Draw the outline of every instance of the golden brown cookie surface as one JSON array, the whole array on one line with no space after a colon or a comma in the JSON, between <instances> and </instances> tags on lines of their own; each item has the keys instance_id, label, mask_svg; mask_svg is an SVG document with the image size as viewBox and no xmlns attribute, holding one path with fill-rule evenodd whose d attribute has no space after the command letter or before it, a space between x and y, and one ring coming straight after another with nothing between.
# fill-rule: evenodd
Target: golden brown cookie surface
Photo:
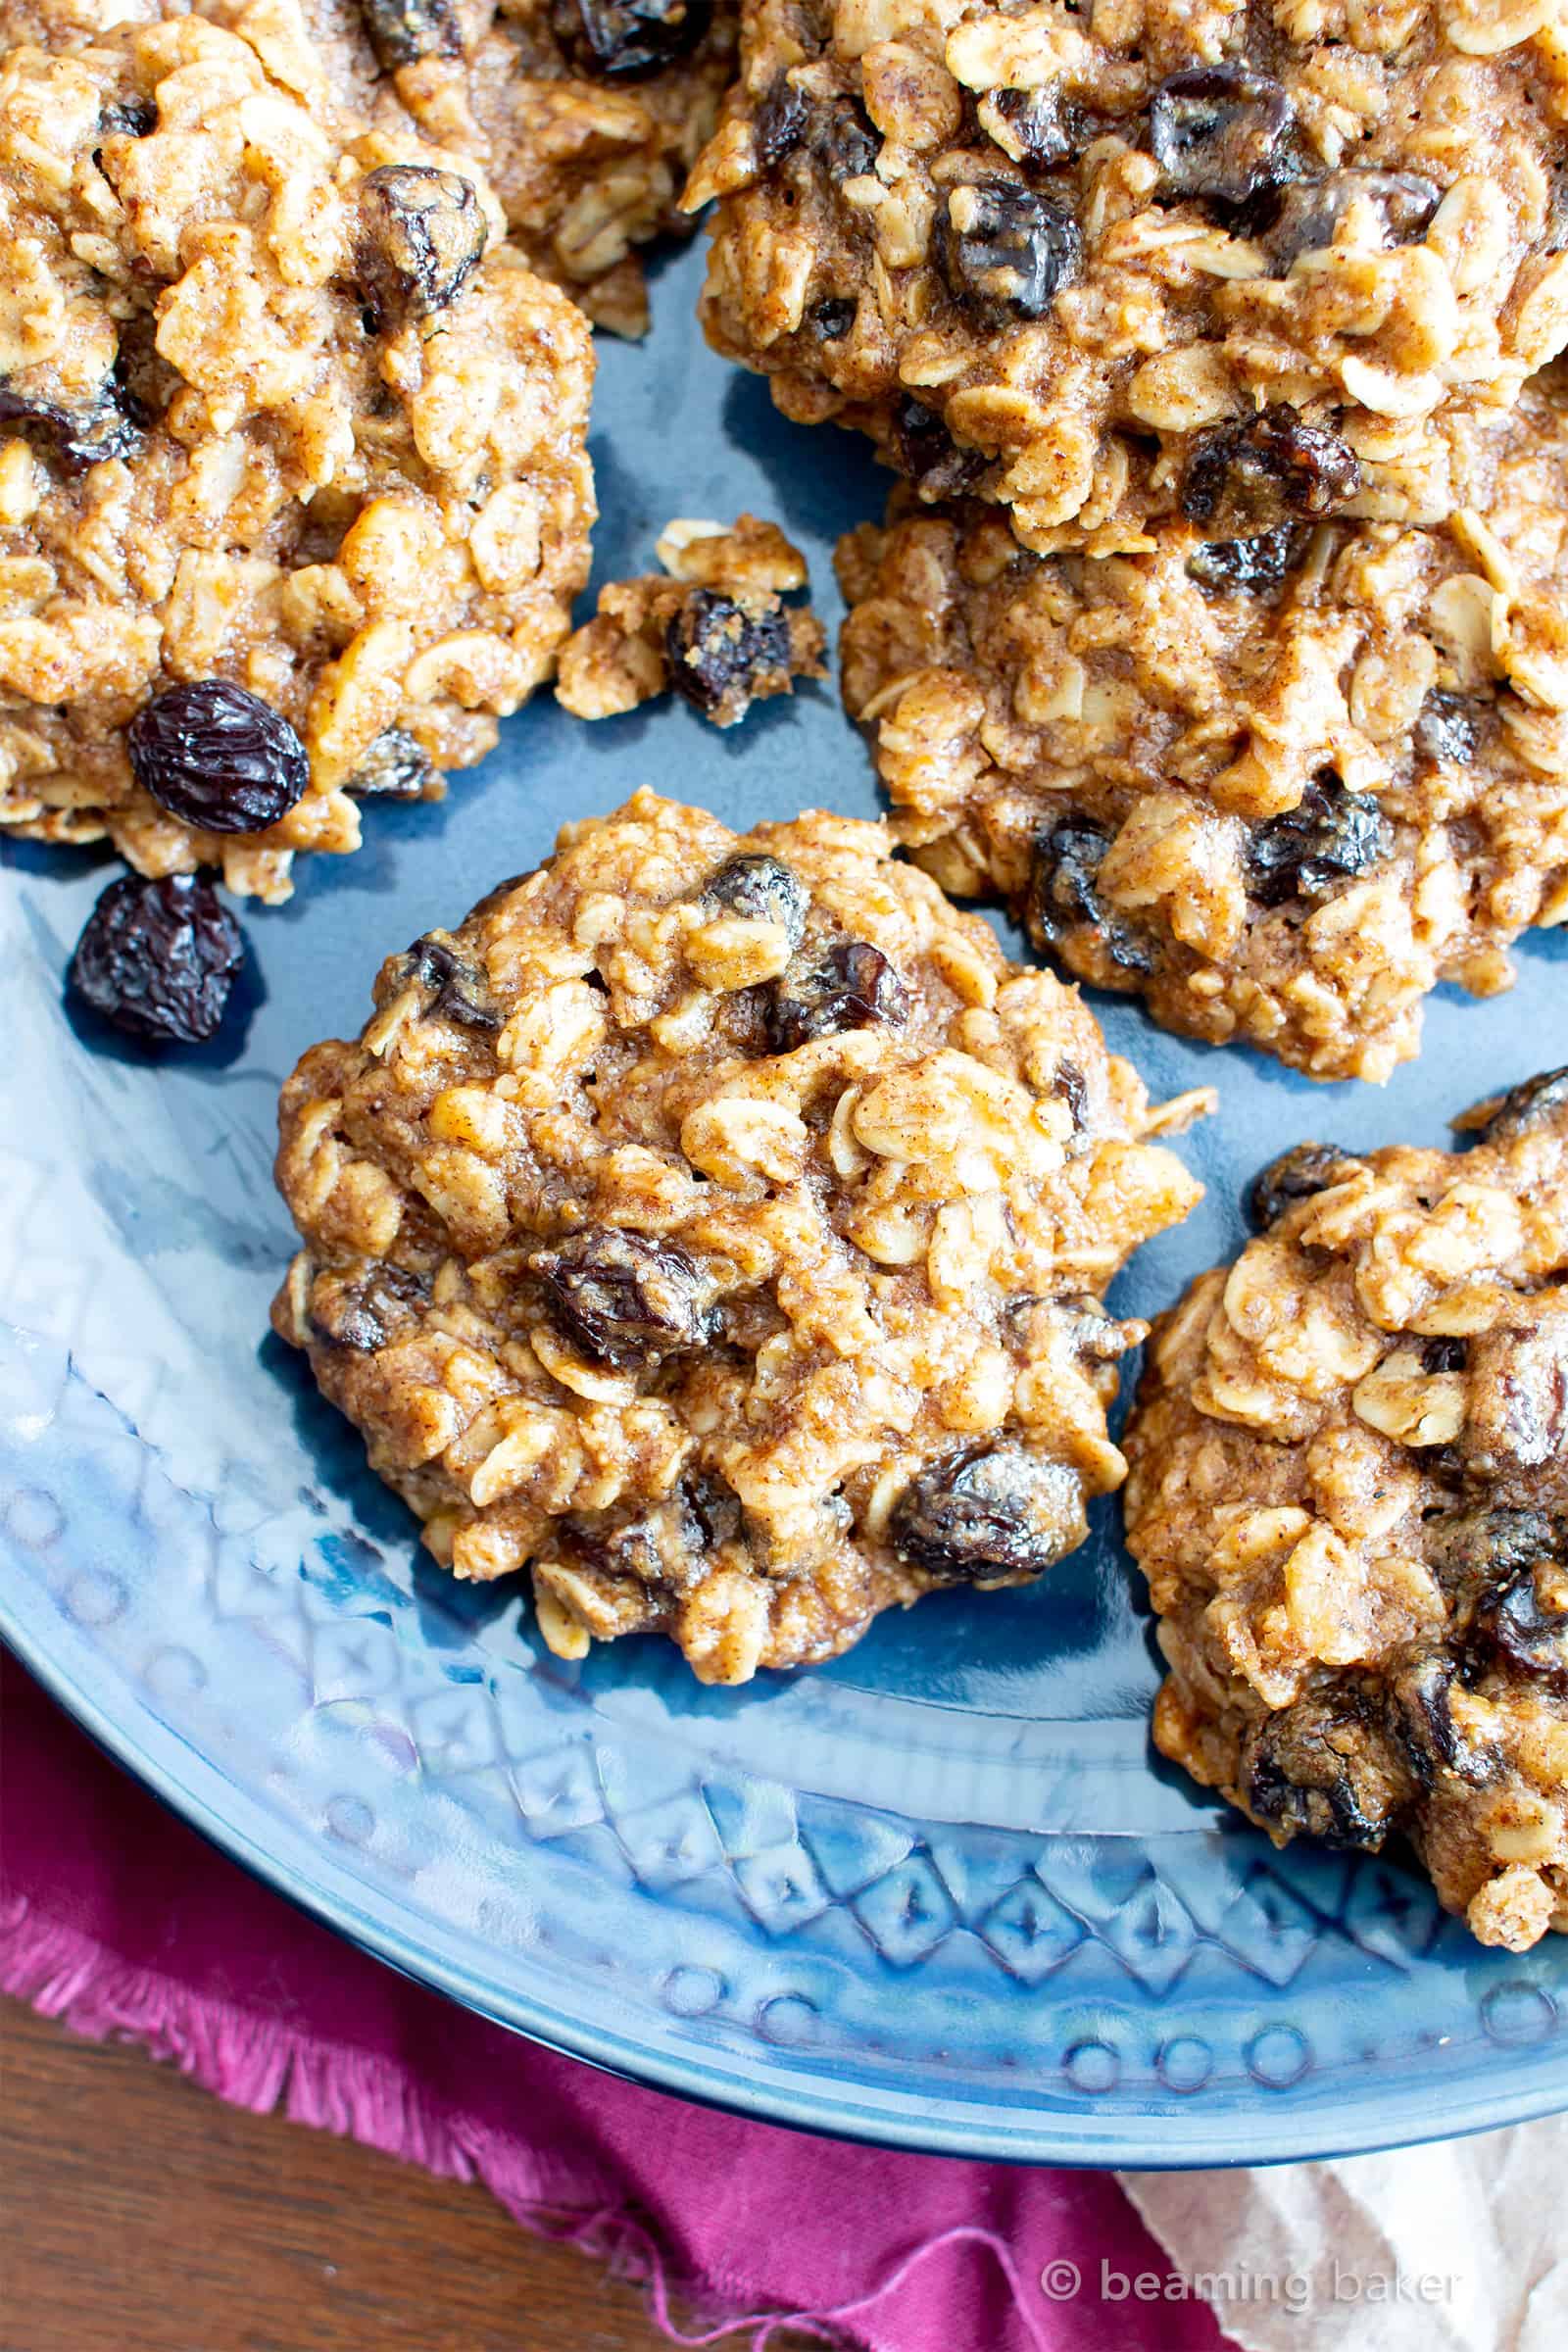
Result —
<instances>
[{"instance_id":1,"label":"golden brown cookie surface","mask_svg":"<svg viewBox=\"0 0 1568 2352\"><path fill-rule=\"evenodd\" d=\"M1140 1401L1126 1436L1128 1544L1149 1580L1169 1673L1154 1714L1156 1744L1282 1841L1303 1834L1369 1850L1401 1834L1418 1847L1442 1899L1485 1941L1523 1950L1549 1930L1568 1931L1568 1071L1557 1069L1490 1104L1472 1149L1454 1154L1398 1147L1358 1158L1327 1147L1299 1147L1263 1175L1254 1198L1262 1232L1231 1266L1206 1274L1154 1329Z\"/></svg>"},{"instance_id":2,"label":"golden brown cookie surface","mask_svg":"<svg viewBox=\"0 0 1568 2352\"><path fill-rule=\"evenodd\" d=\"M1174 1155L1145 1139L1155 1122L1129 1065L1111 1058L1075 991L1005 962L992 933L891 853L883 827L815 813L738 838L709 815L642 793L612 817L568 829L552 860L384 966L364 1036L314 1048L283 1092L278 1181L305 1242L273 1311L281 1336L308 1350L318 1384L367 1435L371 1463L424 1520L426 1543L460 1577L488 1579L531 1565L545 1638L565 1655L627 1631L665 1630L705 1679L725 1682L836 1654L883 1608L943 1585L1025 1582L1080 1541L1086 1499L1118 1484L1123 1465L1104 1429L1116 1358L1142 1332L1105 1314L1100 1295L1138 1243L1185 1215L1198 1191Z\"/></svg>"}]
</instances>

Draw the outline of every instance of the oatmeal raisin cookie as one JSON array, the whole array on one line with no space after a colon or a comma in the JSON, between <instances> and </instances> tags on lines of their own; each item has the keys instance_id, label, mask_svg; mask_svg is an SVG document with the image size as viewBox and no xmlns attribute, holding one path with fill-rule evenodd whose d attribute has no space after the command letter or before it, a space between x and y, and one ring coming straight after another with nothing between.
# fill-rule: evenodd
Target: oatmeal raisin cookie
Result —
<instances>
[{"instance_id":1,"label":"oatmeal raisin cookie","mask_svg":"<svg viewBox=\"0 0 1568 2352\"><path fill-rule=\"evenodd\" d=\"M736 724L757 700L792 692L795 677L822 678L825 633L813 612L784 606L782 597L806 588L806 560L776 526L744 514L730 529L713 522L678 518L667 524L655 549L664 571L608 585L599 595L597 616L573 633L561 652L557 695L567 710L586 719L619 714L672 689L720 728Z\"/></svg>"},{"instance_id":2,"label":"oatmeal raisin cookie","mask_svg":"<svg viewBox=\"0 0 1568 2352\"><path fill-rule=\"evenodd\" d=\"M290 7L255 0L224 26L194 13L84 30L74 0L33 0L22 11L59 43L9 42L0 66L0 824L48 841L108 837L146 875L220 864L230 887L273 900L287 895L293 852L356 846L361 793L438 790L439 771L480 759L506 713L551 673L587 567L594 496L585 439L594 360L581 313L504 248L501 210L481 176L405 131L357 131L334 112L321 64Z\"/></svg>"},{"instance_id":3,"label":"oatmeal raisin cookie","mask_svg":"<svg viewBox=\"0 0 1568 2352\"><path fill-rule=\"evenodd\" d=\"M273 1308L277 1331L308 1353L319 1387L365 1433L372 1465L423 1520L426 1544L462 1578L488 1580L531 1564L542 1636L564 1657L625 1632L665 1631L705 1680L729 1683L843 1651L881 1609L942 1587L1017 1585L1050 1567L1082 1538L1086 1499L1118 1485L1124 1467L1104 1425L1118 1357L1144 1331L1105 1312L1100 1295L1139 1243L1183 1217L1199 1191L1173 1154L1145 1139L1183 1108L1156 1114L1073 990L1006 962L991 931L891 852L884 827L818 813L737 837L710 815L640 793L614 816L569 827L544 868L495 890L454 933L432 932L383 966L364 1035L313 1048L283 1090L278 1182L305 1242Z\"/></svg>"},{"instance_id":4,"label":"oatmeal raisin cookie","mask_svg":"<svg viewBox=\"0 0 1568 2352\"><path fill-rule=\"evenodd\" d=\"M1154 1329L1143 1390L1128 1433L1127 1542L1149 1580L1169 1674L1155 1708L1156 1744L1283 1842L1301 1833L1371 1851L1398 1834L1414 1841L1442 1898L1486 1942L1523 1951L1549 1930L1568 1933L1568 1070L1556 1069L1481 1107L1473 1149L1457 1153L1398 1147L1360 1157L1323 1146L1298 1147L1262 1175L1251 1203L1262 1230L1232 1266L1207 1273Z\"/></svg>"},{"instance_id":5,"label":"oatmeal raisin cookie","mask_svg":"<svg viewBox=\"0 0 1568 2352\"><path fill-rule=\"evenodd\" d=\"M766 373L786 415L861 425L926 498L967 493L1004 504L1029 546L1137 547L1150 520L1179 511L1199 523L1245 494L1254 530L1339 512L1432 513L1433 418L1513 401L1523 382L1568 343L1568 45L1557 0L744 0L740 84L687 190L693 204L717 196L704 320L717 350Z\"/></svg>"},{"instance_id":6,"label":"oatmeal raisin cookie","mask_svg":"<svg viewBox=\"0 0 1568 2352\"><path fill-rule=\"evenodd\" d=\"M849 605L840 662L848 709L869 726L901 837L951 890L1000 889L1042 944L1083 980L1144 994L1157 1020L1214 1043L1245 1038L1318 1077L1383 1078L1418 1048L1422 998L1444 979L1489 994L1510 983L1505 948L1526 926L1568 919L1568 380L1558 368L1530 386L1517 408L1453 438L1454 514L1443 526L1329 522L1254 532L1172 530L1136 558L1037 557L1019 549L997 512L971 502L926 512L899 493L888 528L863 527L842 543L838 566Z\"/></svg>"}]
</instances>

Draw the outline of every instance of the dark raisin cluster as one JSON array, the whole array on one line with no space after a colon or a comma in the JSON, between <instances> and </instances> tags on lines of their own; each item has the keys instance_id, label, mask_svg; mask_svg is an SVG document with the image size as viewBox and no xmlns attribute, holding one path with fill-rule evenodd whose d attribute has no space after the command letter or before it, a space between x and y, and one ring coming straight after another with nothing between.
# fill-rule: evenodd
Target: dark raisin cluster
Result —
<instances>
[{"instance_id":1,"label":"dark raisin cluster","mask_svg":"<svg viewBox=\"0 0 1568 2352\"><path fill-rule=\"evenodd\" d=\"M487 979L472 965L461 957L446 939L431 933L416 941L401 960L398 975L398 986L417 985L431 992L423 1017L444 1019L460 1027L482 1031L497 1031L504 1025L504 1014L491 994Z\"/></svg>"},{"instance_id":2,"label":"dark raisin cluster","mask_svg":"<svg viewBox=\"0 0 1568 2352\"><path fill-rule=\"evenodd\" d=\"M1089 823L1068 820L1039 835L1034 846L1027 908L1028 927L1041 946L1060 949L1073 931L1087 925L1097 931L1113 965L1129 973L1149 973L1154 968L1152 945L1126 921L1106 910L1095 887L1098 870L1112 842L1110 834Z\"/></svg>"},{"instance_id":3,"label":"dark raisin cluster","mask_svg":"<svg viewBox=\"0 0 1568 2352\"><path fill-rule=\"evenodd\" d=\"M456 0L360 0L367 31L379 64L388 74L428 58L454 58L462 53L462 31Z\"/></svg>"},{"instance_id":4,"label":"dark raisin cluster","mask_svg":"<svg viewBox=\"0 0 1568 2352\"><path fill-rule=\"evenodd\" d=\"M67 973L67 989L103 1018L146 1044L198 1044L213 1037L220 1025L232 987L244 959L244 942L237 926L206 880L180 875L154 879L131 873L111 884L100 897L82 932Z\"/></svg>"},{"instance_id":5,"label":"dark raisin cluster","mask_svg":"<svg viewBox=\"0 0 1568 2352\"><path fill-rule=\"evenodd\" d=\"M488 229L472 184L456 173L428 166L395 165L374 170L363 180L359 196L361 230L357 260L359 286L376 329L395 328L407 317L425 318L446 309L456 300L483 256Z\"/></svg>"},{"instance_id":6,"label":"dark raisin cluster","mask_svg":"<svg viewBox=\"0 0 1568 2352\"><path fill-rule=\"evenodd\" d=\"M1084 1530L1081 1489L1077 1477L1062 1464L1043 1460L1017 1446L980 1442L940 1456L915 1475L897 1500L888 1525L899 1555L937 1581L955 1584L1044 1573L1081 1541Z\"/></svg>"},{"instance_id":7,"label":"dark raisin cluster","mask_svg":"<svg viewBox=\"0 0 1568 2352\"><path fill-rule=\"evenodd\" d=\"M1360 488L1360 466L1352 451L1333 429L1304 421L1290 404L1280 403L1248 419L1216 428L1200 437L1187 466L1181 496L1182 512L1210 538L1239 538L1272 530L1285 521L1317 519L1330 514Z\"/></svg>"},{"instance_id":8,"label":"dark raisin cluster","mask_svg":"<svg viewBox=\"0 0 1568 2352\"><path fill-rule=\"evenodd\" d=\"M640 80L681 60L699 44L712 18L712 0L555 0L553 15L557 33L572 66L597 79Z\"/></svg>"},{"instance_id":9,"label":"dark raisin cluster","mask_svg":"<svg viewBox=\"0 0 1568 2352\"><path fill-rule=\"evenodd\" d=\"M778 688L790 675L790 634L787 614L780 611L750 613L732 598L712 589L696 589L683 601L669 620L665 644L674 690L704 714L727 726L742 717L758 692Z\"/></svg>"},{"instance_id":10,"label":"dark raisin cluster","mask_svg":"<svg viewBox=\"0 0 1568 2352\"><path fill-rule=\"evenodd\" d=\"M117 368L90 403L72 409L18 393L0 379L0 424L20 424L68 472L75 474L106 461L129 461L138 454L151 418Z\"/></svg>"},{"instance_id":11,"label":"dark raisin cluster","mask_svg":"<svg viewBox=\"0 0 1568 2352\"><path fill-rule=\"evenodd\" d=\"M774 984L765 1006L765 1026L771 1052L788 1054L814 1040L876 1024L900 1026L908 1014L908 995L888 957L868 943L851 940L834 944L803 971L793 968Z\"/></svg>"},{"instance_id":12,"label":"dark raisin cluster","mask_svg":"<svg viewBox=\"0 0 1568 2352\"><path fill-rule=\"evenodd\" d=\"M1373 797L1349 792L1332 771L1325 771L1308 786L1297 807L1261 824L1251 835L1247 854L1251 894L1265 906L1278 906L1296 899L1318 900L1386 859L1394 850L1394 830Z\"/></svg>"},{"instance_id":13,"label":"dark raisin cluster","mask_svg":"<svg viewBox=\"0 0 1568 2352\"><path fill-rule=\"evenodd\" d=\"M992 178L965 183L943 198L936 216L933 251L952 294L993 315L1039 318L1048 312L1058 291L1077 273L1081 260L1081 240L1076 219L1059 198L1009 179Z\"/></svg>"}]
</instances>

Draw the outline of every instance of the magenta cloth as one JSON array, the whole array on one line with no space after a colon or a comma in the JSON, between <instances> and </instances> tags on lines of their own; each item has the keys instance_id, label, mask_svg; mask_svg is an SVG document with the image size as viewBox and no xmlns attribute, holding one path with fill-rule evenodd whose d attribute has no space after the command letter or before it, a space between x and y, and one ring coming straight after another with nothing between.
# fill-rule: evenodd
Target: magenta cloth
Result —
<instances>
[{"instance_id":1,"label":"magenta cloth","mask_svg":"<svg viewBox=\"0 0 1568 2352\"><path fill-rule=\"evenodd\" d=\"M1206 2352L1226 2344L1206 2306L1101 2301L1100 2263L1168 2277L1169 2266L1110 2175L1012 2168L883 2152L732 2118L620 2082L495 2028L404 1980L310 1921L205 1843L99 1752L3 1652L0 1659L0 1986L90 2036L130 2036L234 2104L351 2135L443 2175L482 2180L524 2227L577 2239L647 2281L655 2318L677 2344L707 2343L726 2328L747 2327L758 2348L785 2321L871 2352ZM1045 2265L1076 2263L1087 2285L1079 2297L1053 2305L1039 2288Z\"/></svg>"}]
</instances>

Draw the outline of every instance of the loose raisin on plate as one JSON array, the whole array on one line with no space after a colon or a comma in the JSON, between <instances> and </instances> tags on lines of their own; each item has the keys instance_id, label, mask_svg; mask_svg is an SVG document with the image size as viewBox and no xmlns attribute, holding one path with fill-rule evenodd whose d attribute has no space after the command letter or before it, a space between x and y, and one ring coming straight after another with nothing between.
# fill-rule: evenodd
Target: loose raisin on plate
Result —
<instances>
[{"instance_id":1,"label":"loose raisin on plate","mask_svg":"<svg viewBox=\"0 0 1568 2352\"><path fill-rule=\"evenodd\" d=\"M916 1474L898 1498L889 1519L889 1533L897 1554L929 1576L946 1583L966 1583L1045 1572L1081 1542L1086 1531L1081 1482L1066 1465L1038 1459L1015 1446L981 1442L940 1457Z\"/></svg>"},{"instance_id":2,"label":"loose raisin on plate","mask_svg":"<svg viewBox=\"0 0 1568 2352\"><path fill-rule=\"evenodd\" d=\"M67 988L101 1016L143 1042L196 1044L211 1039L220 1024L234 979L245 960L241 932L207 882L184 874L155 879L132 874L112 883L101 895L81 934L67 973Z\"/></svg>"},{"instance_id":3,"label":"loose raisin on plate","mask_svg":"<svg viewBox=\"0 0 1568 2352\"><path fill-rule=\"evenodd\" d=\"M90 402L74 409L17 393L0 379L0 423L15 423L31 432L71 474L107 461L127 461L138 455L149 420L147 413L117 368Z\"/></svg>"},{"instance_id":4,"label":"loose raisin on plate","mask_svg":"<svg viewBox=\"0 0 1568 2352\"><path fill-rule=\"evenodd\" d=\"M1359 462L1344 440L1329 428L1304 422L1294 408L1282 402L1250 418L1215 428L1201 436L1187 466L1181 496L1182 512L1190 521L1217 537L1244 537L1274 528L1284 520L1320 518L1355 493L1361 481Z\"/></svg>"},{"instance_id":5,"label":"loose raisin on plate","mask_svg":"<svg viewBox=\"0 0 1568 2352\"><path fill-rule=\"evenodd\" d=\"M677 608L666 628L666 647L673 688L695 708L722 727L739 721L760 690L778 688L790 675L790 637L787 617L781 611L751 615L738 603L716 591L698 588Z\"/></svg>"},{"instance_id":6,"label":"loose raisin on plate","mask_svg":"<svg viewBox=\"0 0 1568 2352\"><path fill-rule=\"evenodd\" d=\"M908 395L900 399L894 421L894 454L899 467L927 501L963 495L975 485L987 463L981 453L960 449L953 440L940 414Z\"/></svg>"},{"instance_id":7,"label":"loose raisin on plate","mask_svg":"<svg viewBox=\"0 0 1568 2352\"><path fill-rule=\"evenodd\" d=\"M1244 1742L1238 1778L1242 1802L1253 1817L1282 1838L1304 1833L1336 1847L1377 1851L1415 1793L1415 1776L1349 1699L1313 1695L1279 1711L1250 1731Z\"/></svg>"},{"instance_id":8,"label":"loose raisin on plate","mask_svg":"<svg viewBox=\"0 0 1568 2352\"><path fill-rule=\"evenodd\" d=\"M1433 689L1426 697L1412 730L1412 744L1418 758L1432 766L1446 763L1468 764L1473 760L1478 741L1475 707L1463 697L1441 689Z\"/></svg>"},{"instance_id":9,"label":"loose raisin on plate","mask_svg":"<svg viewBox=\"0 0 1568 2352\"><path fill-rule=\"evenodd\" d=\"M885 955L865 942L850 941L837 944L808 972L788 974L774 985L766 1004L765 1024L771 1052L789 1054L808 1042L878 1023L898 1027L907 1018L908 999L905 986Z\"/></svg>"},{"instance_id":10,"label":"loose raisin on plate","mask_svg":"<svg viewBox=\"0 0 1568 2352\"><path fill-rule=\"evenodd\" d=\"M1106 910L1096 890L1097 870L1110 847L1111 836L1094 825L1066 820L1035 838L1025 919L1039 945L1059 949L1071 932L1084 926L1095 930L1112 963L1121 970L1145 975L1153 969L1152 946L1122 919Z\"/></svg>"},{"instance_id":11,"label":"loose raisin on plate","mask_svg":"<svg viewBox=\"0 0 1568 2352\"><path fill-rule=\"evenodd\" d=\"M711 20L711 0L556 0L555 19L558 32L575 67L597 78L639 79L680 61L697 46Z\"/></svg>"},{"instance_id":12,"label":"loose raisin on plate","mask_svg":"<svg viewBox=\"0 0 1568 2352\"><path fill-rule=\"evenodd\" d=\"M1294 109L1284 89L1270 78L1232 63L1189 69L1167 79L1154 94L1150 111L1150 143L1168 187L1174 194L1241 204L1277 184L1290 168L1287 136L1294 122Z\"/></svg>"},{"instance_id":13,"label":"loose raisin on plate","mask_svg":"<svg viewBox=\"0 0 1568 2352\"><path fill-rule=\"evenodd\" d=\"M304 795L310 780L309 759L290 722L249 691L226 680L211 679L175 686L150 700L131 721L125 742L136 782L165 809L193 827L224 835L258 832L277 822Z\"/></svg>"},{"instance_id":14,"label":"loose raisin on plate","mask_svg":"<svg viewBox=\"0 0 1568 2352\"><path fill-rule=\"evenodd\" d=\"M417 741L403 728L390 728L375 739L343 789L356 796L415 800L427 796L434 776L429 758Z\"/></svg>"},{"instance_id":15,"label":"loose raisin on plate","mask_svg":"<svg viewBox=\"0 0 1568 2352\"><path fill-rule=\"evenodd\" d=\"M1004 128L1004 136L998 142L1027 169L1050 170L1068 162L1080 143L1058 87L1047 85L1035 89L1007 88L999 91L988 104Z\"/></svg>"},{"instance_id":16,"label":"loose raisin on plate","mask_svg":"<svg viewBox=\"0 0 1568 2352\"><path fill-rule=\"evenodd\" d=\"M422 1276L391 1262L318 1277L311 1287L310 1320L314 1334L326 1345L371 1354L414 1321L416 1310L429 1300L429 1284Z\"/></svg>"},{"instance_id":17,"label":"loose raisin on plate","mask_svg":"<svg viewBox=\"0 0 1568 2352\"><path fill-rule=\"evenodd\" d=\"M1185 566L1188 575L1211 593L1267 595L1278 589L1303 553L1304 535L1298 525L1282 524L1270 531L1254 536L1206 543L1194 551Z\"/></svg>"},{"instance_id":18,"label":"loose raisin on plate","mask_svg":"<svg viewBox=\"0 0 1568 2352\"><path fill-rule=\"evenodd\" d=\"M1349 792L1330 770L1308 785L1298 805L1255 828L1246 854L1251 895L1264 906L1278 906L1294 899L1322 899L1344 882L1364 873L1392 855L1395 831L1373 797Z\"/></svg>"},{"instance_id":19,"label":"loose raisin on plate","mask_svg":"<svg viewBox=\"0 0 1568 2352\"><path fill-rule=\"evenodd\" d=\"M441 1017L459 1026L479 1030L499 1030L504 1024L504 1014L491 996L487 979L475 967L459 956L447 940L429 933L415 942L402 959L399 985L415 983L433 992L423 1017Z\"/></svg>"},{"instance_id":20,"label":"loose raisin on plate","mask_svg":"<svg viewBox=\"0 0 1568 2352\"><path fill-rule=\"evenodd\" d=\"M1354 203L1371 206L1385 243L1395 245L1410 242L1424 233L1442 198L1435 182L1421 173L1349 168L1293 181L1280 191L1274 215L1262 240L1276 268L1284 270L1301 254L1330 248L1340 223Z\"/></svg>"},{"instance_id":21,"label":"loose raisin on plate","mask_svg":"<svg viewBox=\"0 0 1568 2352\"><path fill-rule=\"evenodd\" d=\"M369 39L379 65L389 73L427 58L454 58L462 54L462 32L456 0L359 0Z\"/></svg>"},{"instance_id":22,"label":"loose raisin on plate","mask_svg":"<svg viewBox=\"0 0 1568 2352\"><path fill-rule=\"evenodd\" d=\"M483 255L488 228L471 182L457 173L427 166L392 165L370 172L360 185L361 234L357 254L358 281L378 327L395 326L404 316L426 317L454 303Z\"/></svg>"},{"instance_id":23,"label":"loose raisin on plate","mask_svg":"<svg viewBox=\"0 0 1568 2352\"><path fill-rule=\"evenodd\" d=\"M1539 1074L1507 1091L1493 1108L1474 1138L1478 1145L1494 1146L1512 1142L1568 1109L1568 1065Z\"/></svg>"},{"instance_id":24,"label":"loose raisin on plate","mask_svg":"<svg viewBox=\"0 0 1568 2352\"><path fill-rule=\"evenodd\" d=\"M537 1253L529 1262L544 1279L552 1314L590 1360L618 1369L632 1369L655 1363L673 1350L701 1347L710 1335L712 1320L697 1266L681 1250L611 1227L575 1233L552 1250Z\"/></svg>"},{"instance_id":25,"label":"loose raisin on plate","mask_svg":"<svg viewBox=\"0 0 1568 2352\"><path fill-rule=\"evenodd\" d=\"M793 953L804 933L810 895L802 879L780 860L761 853L747 853L732 858L704 885L702 906L748 919L776 923L786 932Z\"/></svg>"},{"instance_id":26,"label":"loose raisin on plate","mask_svg":"<svg viewBox=\"0 0 1568 2352\"><path fill-rule=\"evenodd\" d=\"M1249 1221L1256 1232L1266 1232L1294 1206L1344 1179L1357 1163L1338 1146L1308 1142L1291 1148L1262 1169L1248 1188L1243 1201Z\"/></svg>"},{"instance_id":27,"label":"loose raisin on plate","mask_svg":"<svg viewBox=\"0 0 1568 2352\"><path fill-rule=\"evenodd\" d=\"M1047 313L1060 288L1077 272L1081 258L1081 239L1076 220L1060 201L1010 180L997 178L962 183L949 190L938 207L932 244L944 278L955 297L1003 313L1036 319Z\"/></svg>"}]
</instances>

